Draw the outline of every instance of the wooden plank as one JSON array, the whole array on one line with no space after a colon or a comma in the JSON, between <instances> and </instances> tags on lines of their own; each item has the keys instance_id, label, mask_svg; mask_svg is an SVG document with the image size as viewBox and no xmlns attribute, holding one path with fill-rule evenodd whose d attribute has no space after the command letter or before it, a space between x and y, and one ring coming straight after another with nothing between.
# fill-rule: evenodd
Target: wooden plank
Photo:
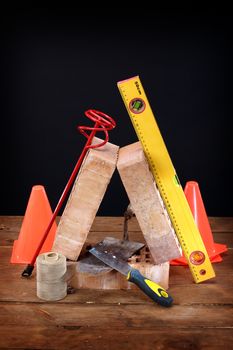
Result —
<instances>
[{"instance_id":1,"label":"wooden plank","mask_svg":"<svg viewBox=\"0 0 233 350\"><path fill-rule=\"evenodd\" d=\"M218 305L222 304L233 305L233 282L228 285L220 284L204 284L196 285L197 284L170 285L169 292L174 300L174 305L214 305ZM104 290L82 289L78 289L74 294L70 294L58 303L67 304L74 304L86 305L91 304L98 305L102 304L111 306L112 305L126 305L130 304L135 305L140 304L147 305L151 304L151 300L138 289L132 290ZM36 282L34 277L32 280L23 282L19 279L11 283L9 279L5 281L1 280L0 302L7 302L38 303L42 304L46 302L37 298L36 295ZM9 291L9 285L11 286Z\"/></svg>"},{"instance_id":2,"label":"wooden plank","mask_svg":"<svg viewBox=\"0 0 233 350\"><path fill-rule=\"evenodd\" d=\"M233 217L208 217L212 231L215 232L233 232Z\"/></svg>"},{"instance_id":3,"label":"wooden plank","mask_svg":"<svg viewBox=\"0 0 233 350\"><path fill-rule=\"evenodd\" d=\"M124 223L123 217L108 217L100 216L95 218L95 220L91 229L94 231L103 231L107 232L109 231L113 231L113 227L114 227L114 231L118 231L123 232L123 221ZM209 217L211 228L213 232L228 232L232 233L233 231L233 217ZM141 231L136 218L134 216L129 222L129 231Z\"/></svg>"},{"instance_id":4,"label":"wooden plank","mask_svg":"<svg viewBox=\"0 0 233 350\"><path fill-rule=\"evenodd\" d=\"M232 249L233 247L233 232L214 232L213 235L214 241L215 243L226 244L229 249Z\"/></svg>"},{"instance_id":5,"label":"wooden plank","mask_svg":"<svg viewBox=\"0 0 233 350\"><path fill-rule=\"evenodd\" d=\"M118 350L141 349L139 350L164 349L174 350L187 349L197 349L218 350L222 348L231 350L233 341L233 334L232 329L214 327L205 329L199 328L186 329L177 327L173 328L160 325L154 329L150 329L145 325L141 328L128 327L124 329L108 329L104 330L91 327L64 325L58 326L49 324L45 326L32 326L28 329L20 325L14 326L14 332L11 325L3 325L0 329L0 345L1 349L57 349L73 349L86 350L90 349L97 350Z\"/></svg>"},{"instance_id":6,"label":"wooden plank","mask_svg":"<svg viewBox=\"0 0 233 350\"><path fill-rule=\"evenodd\" d=\"M105 330L108 329L138 328L139 329L145 325L148 328L155 329L161 326L160 321L168 327L190 328L190 324L193 328L200 327L233 328L233 305L183 305L185 306L175 305L168 309L160 306L152 301L147 304L129 305L118 305L96 305L92 304L80 305L75 303L71 306L63 303L46 303L42 304L28 303L7 303L1 302L0 307L0 325L6 325L17 326L20 319L20 325L27 327L34 326L44 326L53 324L58 326L63 325L101 328Z\"/></svg>"},{"instance_id":7,"label":"wooden plank","mask_svg":"<svg viewBox=\"0 0 233 350\"><path fill-rule=\"evenodd\" d=\"M95 219L91 228L91 231L96 231L113 232L111 231L119 232L123 232L123 227L124 219L122 216L118 217L113 217L97 216ZM4 231L7 232L12 232L19 233L23 217L24 216L0 216L0 232ZM233 217L209 217L211 228L213 232L228 232L233 233ZM134 216L129 222L129 231L141 231L136 218ZM56 221L59 223L60 217L58 217Z\"/></svg>"},{"instance_id":8,"label":"wooden plank","mask_svg":"<svg viewBox=\"0 0 233 350\"><path fill-rule=\"evenodd\" d=\"M96 215L111 178L115 169L116 165L119 147L108 142L105 145L99 148L89 149L80 169L67 202L58 226L52 250L62 254L71 260L76 261L80 254ZM93 139L93 144L99 144L104 141L96 138Z\"/></svg>"}]
</instances>

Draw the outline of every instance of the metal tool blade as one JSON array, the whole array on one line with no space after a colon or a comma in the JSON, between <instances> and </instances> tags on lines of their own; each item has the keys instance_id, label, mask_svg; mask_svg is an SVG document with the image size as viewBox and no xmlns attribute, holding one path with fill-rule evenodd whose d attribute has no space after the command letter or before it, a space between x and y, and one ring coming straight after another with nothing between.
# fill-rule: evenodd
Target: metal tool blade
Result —
<instances>
[{"instance_id":1,"label":"metal tool blade","mask_svg":"<svg viewBox=\"0 0 233 350\"><path fill-rule=\"evenodd\" d=\"M125 240L122 240L111 237L106 237L105 239L94 246L99 251L106 251L113 254L114 255L119 259L126 260L145 245L145 244L137 242Z\"/></svg>"},{"instance_id":2,"label":"metal tool blade","mask_svg":"<svg viewBox=\"0 0 233 350\"><path fill-rule=\"evenodd\" d=\"M127 276L129 271L132 269L130 265L121 259L120 259L113 253L106 250L105 251L101 250L99 250L99 247L94 247L89 250L90 253L103 262L107 265L123 274Z\"/></svg>"},{"instance_id":3,"label":"metal tool blade","mask_svg":"<svg viewBox=\"0 0 233 350\"><path fill-rule=\"evenodd\" d=\"M137 242L125 240L121 240L113 237L105 237L103 241L100 242L95 246L98 250L112 252L112 254L125 261L129 260L128 259L145 245L144 243ZM110 271L113 269L108 265L107 265L92 254L88 253L85 257L78 262L79 266L79 270L87 273L96 274L105 273Z\"/></svg>"}]
</instances>

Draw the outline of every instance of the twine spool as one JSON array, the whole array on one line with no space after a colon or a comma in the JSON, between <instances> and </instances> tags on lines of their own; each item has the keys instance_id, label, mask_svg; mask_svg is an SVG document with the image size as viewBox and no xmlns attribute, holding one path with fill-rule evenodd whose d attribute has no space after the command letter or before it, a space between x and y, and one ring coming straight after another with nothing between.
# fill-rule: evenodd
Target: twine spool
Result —
<instances>
[{"instance_id":1,"label":"twine spool","mask_svg":"<svg viewBox=\"0 0 233 350\"><path fill-rule=\"evenodd\" d=\"M62 299L67 295L66 268L67 270L66 263L66 257L60 253L52 252L47 252L38 256L36 261L37 267L37 296L42 299L49 301L54 301Z\"/></svg>"}]
</instances>

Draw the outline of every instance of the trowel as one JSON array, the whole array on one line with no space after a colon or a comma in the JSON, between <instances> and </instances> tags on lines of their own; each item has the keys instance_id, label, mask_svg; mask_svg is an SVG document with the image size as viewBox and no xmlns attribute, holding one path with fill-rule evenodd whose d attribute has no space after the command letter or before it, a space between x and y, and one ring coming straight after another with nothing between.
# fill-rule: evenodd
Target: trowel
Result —
<instances>
[{"instance_id":1,"label":"trowel","mask_svg":"<svg viewBox=\"0 0 233 350\"><path fill-rule=\"evenodd\" d=\"M117 239L113 237L105 237L102 241L98 243L104 250L112 252L123 260L126 261L133 255L143 247L146 245L138 242ZM82 272L94 274L105 273L114 269L103 262L94 256L93 254L87 253L86 257L78 261L79 267L79 271Z\"/></svg>"},{"instance_id":2,"label":"trowel","mask_svg":"<svg viewBox=\"0 0 233 350\"><path fill-rule=\"evenodd\" d=\"M125 249L124 245L130 245L135 243L127 241L122 241L116 245L106 244L105 240L99 243L88 251L101 261L110 267L116 270L125 276L128 281L133 283L139 287L142 291L154 301L159 304L163 306L168 307L172 305L173 299L161 286L145 277L136 269L130 266L125 258L126 253ZM122 250L121 246L124 247Z\"/></svg>"}]
</instances>

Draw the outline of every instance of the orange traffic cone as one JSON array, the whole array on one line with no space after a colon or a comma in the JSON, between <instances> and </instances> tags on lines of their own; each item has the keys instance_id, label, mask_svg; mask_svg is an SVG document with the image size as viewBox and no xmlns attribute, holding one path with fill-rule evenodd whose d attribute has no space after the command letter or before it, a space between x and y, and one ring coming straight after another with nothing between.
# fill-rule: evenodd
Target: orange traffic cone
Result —
<instances>
[{"instance_id":1,"label":"orange traffic cone","mask_svg":"<svg viewBox=\"0 0 233 350\"><path fill-rule=\"evenodd\" d=\"M11 259L11 263L16 263L29 264L31 261L40 242L46 228L52 215L52 212L44 187L40 185L32 186L32 189L28 203L18 239L14 241ZM57 227L56 223L54 223L44 244L39 254L46 252L51 251Z\"/></svg>"},{"instance_id":2,"label":"orange traffic cone","mask_svg":"<svg viewBox=\"0 0 233 350\"><path fill-rule=\"evenodd\" d=\"M227 246L223 244L219 244L214 242L212 233L206 212L201 195L198 183L194 181L190 181L186 183L184 191L191 210L196 224L199 230L202 237L203 242L205 246L210 259L212 263L215 262L221 262L222 258L219 254L223 253L223 252L227 251ZM171 262L172 265L188 265L184 256L182 258L176 259Z\"/></svg>"}]
</instances>

